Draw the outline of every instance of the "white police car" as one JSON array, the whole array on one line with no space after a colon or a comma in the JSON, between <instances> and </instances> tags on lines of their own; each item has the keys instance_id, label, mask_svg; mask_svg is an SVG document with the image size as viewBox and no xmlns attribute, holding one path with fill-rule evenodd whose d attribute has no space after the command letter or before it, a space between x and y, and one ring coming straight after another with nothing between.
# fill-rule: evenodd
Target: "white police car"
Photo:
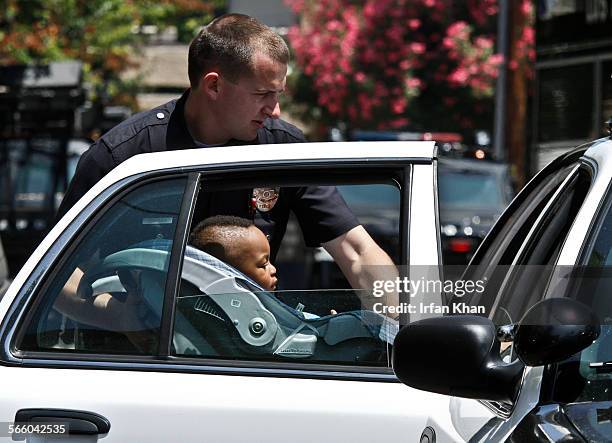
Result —
<instances>
[{"instance_id":1,"label":"white police car","mask_svg":"<svg viewBox=\"0 0 612 443\"><path fill-rule=\"evenodd\" d=\"M421 302L481 305L496 325L507 325L498 331L486 318L446 317L423 311L409 315L414 324L400 333L393 359L399 378L417 388L403 386L393 372L385 317L359 308L355 292L328 287L271 294L258 288L186 245L199 192L299 185L388 186L396 192L400 263L410 265L411 279L416 265L428 265L434 281L440 260L434 145L429 142L285 145L206 149L141 155L124 162L95 186L53 229L14 280L0 304L0 433L18 439L37 431L37 436L86 441L354 441L496 441L571 435L588 440L605 428L608 359L603 331L594 345L579 353L597 334L588 311L569 310L584 319L571 348L558 346L552 356L517 344L497 353L495 333L504 341L527 336L513 325L532 306L544 298L576 293L558 265L607 262L606 225L612 142L606 140L556 161L533 180L511 205L479 249L465 278L486 283L486 291L458 300L434 292ZM75 278L84 307L111 302L137 313L138 325L67 310L60 302ZM598 279L586 302L606 321L605 279ZM603 426L587 432L581 425L599 420ZM530 265L516 273L503 265ZM585 411L584 404L597 405L594 413ZM414 340L424 326L429 332ZM515 355L536 366L528 368Z\"/></svg>"}]
</instances>

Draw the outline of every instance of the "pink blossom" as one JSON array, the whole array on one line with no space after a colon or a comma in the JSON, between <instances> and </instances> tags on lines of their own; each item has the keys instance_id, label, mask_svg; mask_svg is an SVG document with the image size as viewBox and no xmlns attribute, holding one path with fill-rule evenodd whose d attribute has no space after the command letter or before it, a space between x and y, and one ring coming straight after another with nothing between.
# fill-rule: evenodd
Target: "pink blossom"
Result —
<instances>
[{"instance_id":1,"label":"pink blossom","mask_svg":"<svg viewBox=\"0 0 612 443\"><path fill-rule=\"evenodd\" d=\"M469 27L467 23L463 21L458 21L449 26L447 30L447 36L454 38L465 38L469 32Z\"/></svg>"},{"instance_id":2,"label":"pink blossom","mask_svg":"<svg viewBox=\"0 0 612 443\"><path fill-rule=\"evenodd\" d=\"M451 82L459 84L464 84L467 82L468 78L468 71L462 68L459 68L450 74L449 78Z\"/></svg>"},{"instance_id":3,"label":"pink blossom","mask_svg":"<svg viewBox=\"0 0 612 443\"><path fill-rule=\"evenodd\" d=\"M489 63L493 64L494 65L499 65L504 62L504 58L503 54L497 53L492 55L489 58Z\"/></svg>"},{"instance_id":4,"label":"pink blossom","mask_svg":"<svg viewBox=\"0 0 612 443\"><path fill-rule=\"evenodd\" d=\"M523 0L521 6L521 11L523 14L527 16L531 14L533 9L533 8L530 2L525 0Z\"/></svg>"},{"instance_id":5,"label":"pink blossom","mask_svg":"<svg viewBox=\"0 0 612 443\"><path fill-rule=\"evenodd\" d=\"M343 28L343 26L341 22L337 20L332 20L327 23L327 29L330 31L337 31Z\"/></svg>"},{"instance_id":6,"label":"pink blossom","mask_svg":"<svg viewBox=\"0 0 612 443\"><path fill-rule=\"evenodd\" d=\"M443 46L449 49L454 48L456 45L455 41L451 38L449 37L445 37L443 40Z\"/></svg>"},{"instance_id":7,"label":"pink blossom","mask_svg":"<svg viewBox=\"0 0 612 443\"><path fill-rule=\"evenodd\" d=\"M354 78L357 83L364 83L366 80L366 75L362 72L360 71L355 73Z\"/></svg>"},{"instance_id":8,"label":"pink blossom","mask_svg":"<svg viewBox=\"0 0 612 443\"><path fill-rule=\"evenodd\" d=\"M414 77L410 77L405 80L405 84L408 89L417 89L421 88L423 82L419 79Z\"/></svg>"},{"instance_id":9,"label":"pink blossom","mask_svg":"<svg viewBox=\"0 0 612 443\"><path fill-rule=\"evenodd\" d=\"M489 49L493 47L493 43L492 39L487 38L483 37L477 37L475 40L475 44L480 47L482 48Z\"/></svg>"},{"instance_id":10,"label":"pink blossom","mask_svg":"<svg viewBox=\"0 0 612 443\"><path fill-rule=\"evenodd\" d=\"M407 59L403 59L399 64L400 69L404 71L406 71L410 69L412 65L411 61Z\"/></svg>"},{"instance_id":11,"label":"pink blossom","mask_svg":"<svg viewBox=\"0 0 612 443\"><path fill-rule=\"evenodd\" d=\"M418 19L409 19L407 23L408 27L412 30L414 31L418 29L421 25L421 21Z\"/></svg>"},{"instance_id":12,"label":"pink blossom","mask_svg":"<svg viewBox=\"0 0 612 443\"><path fill-rule=\"evenodd\" d=\"M400 99L393 101L391 107L393 113L396 114L401 114L404 112L405 108L405 101Z\"/></svg>"},{"instance_id":13,"label":"pink blossom","mask_svg":"<svg viewBox=\"0 0 612 443\"><path fill-rule=\"evenodd\" d=\"M410 44L410 49L413 53L417 54L421 54L424 53L426 48L424 44L419 42L414 42Z\"/></svg>"}]
</instances>

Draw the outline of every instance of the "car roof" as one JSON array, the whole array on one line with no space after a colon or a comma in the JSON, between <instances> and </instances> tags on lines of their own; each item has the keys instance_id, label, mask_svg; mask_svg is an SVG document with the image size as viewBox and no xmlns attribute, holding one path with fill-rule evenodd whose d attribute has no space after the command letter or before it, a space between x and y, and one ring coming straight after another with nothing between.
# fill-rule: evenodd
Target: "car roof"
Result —
<instances>
[{"instance_id":1,"label":"car roof","mask_svg":"<svg viewBox=\"0 0 612 443\"><path fill-rule=\"evenodd\" d=\"M221 165L230 163L237 164L276 163L302 161L349 160L353 159L364 160L380 160L411 159L423 161L432 161L436 154L435 141L371 141L369 142L322 142L314 143L274 144L214 147L167 151L161 152L141 154L130 158L113 170L113 174L117 180L139 173L172 168L213 165Z\"/></svg>"},{"instance_id":2,"label":"car roof","mask_svg":"<svg viewBox=\"0 0 612 443\"><path fill-rule=\"evenodd\" d=\"M585 158L586 157L596 161L598 168L598 176L610 178L612 175L612 137L606 137L582 146L588 148L584 154Z\"/></svg>"}]
</instances>

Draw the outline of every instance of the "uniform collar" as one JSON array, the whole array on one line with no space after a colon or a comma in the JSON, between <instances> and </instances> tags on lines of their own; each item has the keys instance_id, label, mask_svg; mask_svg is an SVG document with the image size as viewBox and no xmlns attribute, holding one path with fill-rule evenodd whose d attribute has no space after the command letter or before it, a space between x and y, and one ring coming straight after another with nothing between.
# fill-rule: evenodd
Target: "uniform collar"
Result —
<instances>
[{"instance_id":1,"label":"uniform collar","mask_svg":"<svg viewBox=\"0 0 612 443\"><path fill-rule=\"evenodd\" d=\"M166 146L168 150L196 148L197 147L187 128L184 112L185 103L191 89L187 89L175 103L175 107L170 116L166 134Z\"/></svg>"},{"instance_id":2,"label":"uniform collar","mask_svg":"<svg viewBox=\"0 0 612 443\"><path fill-rule=\"evenodd\" d=\"M191 89L187 89L176 102L174 110L171 114L168 124L166 136L166 145L168 150L198 148L187 127L184 111L186 101ZM259 135L255 141L244 141L233 139L229 140L224 146L233 146L242 145L259 144Z\"/></svg>"}]
</instances>

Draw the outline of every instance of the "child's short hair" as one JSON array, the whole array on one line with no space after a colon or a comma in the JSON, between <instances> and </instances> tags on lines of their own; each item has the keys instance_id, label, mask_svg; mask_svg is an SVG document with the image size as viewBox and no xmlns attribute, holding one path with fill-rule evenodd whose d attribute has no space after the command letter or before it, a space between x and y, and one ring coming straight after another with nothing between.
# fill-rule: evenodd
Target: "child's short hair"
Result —
<instances>
[{"instance_id":1,"label":"child's short hair","mask_svg":"<svg viewBox=\"0 0 612 443\"><path fill-rule=\"evenodd\" d=\"M239 253L236 247L237 241L242 239L247 235L247 231L251 226L255 226L252 221L241 217L224 215L218 215L204 219L191 231L189 243L193 246L223 261L234 261Z\"/></svg>"}]
</instances>

